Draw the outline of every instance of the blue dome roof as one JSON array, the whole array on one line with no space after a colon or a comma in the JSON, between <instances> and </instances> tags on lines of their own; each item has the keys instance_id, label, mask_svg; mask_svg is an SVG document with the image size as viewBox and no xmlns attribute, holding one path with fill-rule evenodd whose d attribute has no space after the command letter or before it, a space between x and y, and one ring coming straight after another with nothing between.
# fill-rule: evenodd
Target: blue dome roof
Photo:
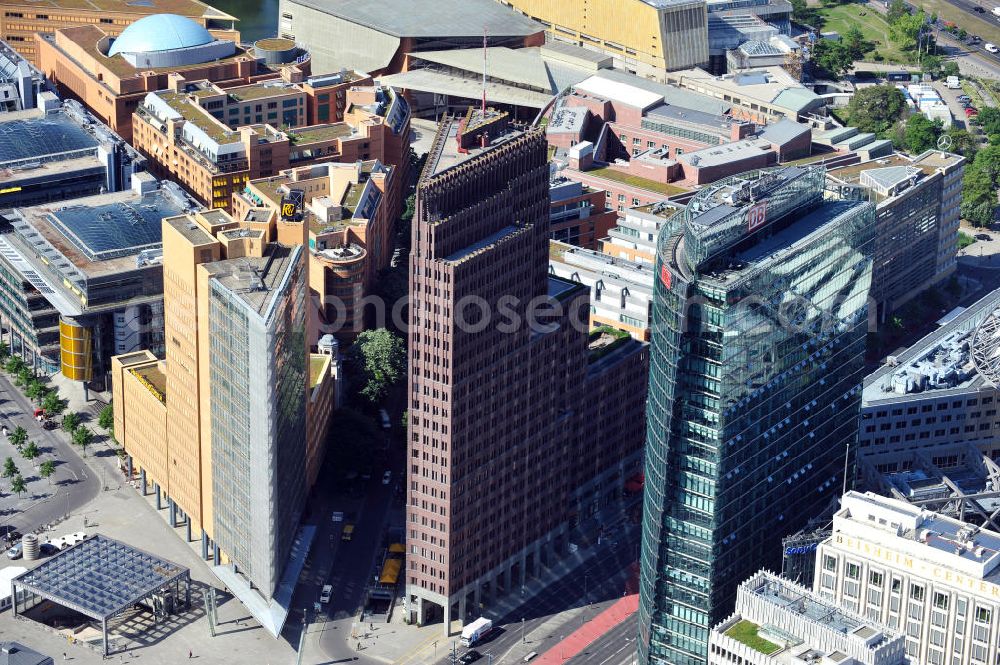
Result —
<instances>
[{"instance_id":1,"label":"blue dome roof","mask_svg":"<svg viewBox=\"0 0 1000 665\"><path fill-rule=\"evenodd\" d=\"M205 28L189 18L171 14L157 14L144 17L128 26L113 42L108 53L109 57L122 53L147 53L165 51L202 45L215 40Z\"/></svg>"}]
</instances>

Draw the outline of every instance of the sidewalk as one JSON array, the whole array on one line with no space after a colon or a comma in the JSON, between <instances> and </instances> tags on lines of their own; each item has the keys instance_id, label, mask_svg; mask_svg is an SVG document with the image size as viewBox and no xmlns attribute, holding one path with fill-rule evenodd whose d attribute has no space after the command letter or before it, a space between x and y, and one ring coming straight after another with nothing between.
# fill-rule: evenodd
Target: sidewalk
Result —
<instances>
[{"instance_id":1,"label":"sidewalk","mask_svg":"<svg viewBox=\"0 0 1000 665\"><path fill-rule=\"evenodd\" d=\"M623 598L553 647L536 661L538 665L554 665L570 659L581 653L591 644L599 638L634 615L638 608L638 594L633 594Z\"/></svg>"},{"instance_id":2,"label":"sidewalk","mask_svg":"<svg viewBox=\"0 0 1000 665\"><path fill-rule=\"evenodd\" d=\"M388 625L378 627L370 639L362 640L362 655L391 665L431 665L445 656L457 640L462 627L460 622L453 621L449 638L444 637L441 623L435 623L420 627L406 625L402 620L403 613L398 609L402 599L397 597L397 606ZM529 578L520 593L512 593L499 599L488 607L488 615L499 619L514 616L519 607L531 604L533 599L555 582L571 575L599 552L602 527L608 538L616 537L618 530L628 523L628 512L633 505L618 506L602 519L591 518L579 527L571 540L579 548L560 559L550 568L544 569L540 578ZM501 661L512 662L507 656L514 657L518 661L532 651L543 651L552 648L546 641L559 634L559 630L588 610L592 612L594 606L570 608L552 616L525 636L526 643L519 642L505 653L494 655L494 665Z\"/></svg>"}]
</instances>

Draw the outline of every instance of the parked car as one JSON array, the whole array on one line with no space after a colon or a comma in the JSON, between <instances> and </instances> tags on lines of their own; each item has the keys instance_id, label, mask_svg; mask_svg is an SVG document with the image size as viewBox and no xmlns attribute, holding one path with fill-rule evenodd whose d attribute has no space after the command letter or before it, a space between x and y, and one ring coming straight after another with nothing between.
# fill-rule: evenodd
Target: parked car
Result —
<instances>
[{"instance_id":1,"label":"parked car","mask_svg":"<svg viewBox=\"0 0 1000 665\"><path fill-rule=\"evenodd\" d=\"M0 539L13 543L19 541L22 537L21 532L17 531L15 527L10 525L5 525L0 528Z\"/></svg>"},{"instance_id":2,"label":"parked car","mask_svg":"<svg viewBox=\"0 0 1000 665\"><path fill-rule=\"evenodd\" d=\"M20 559L23 554L23 548L22 543L19 542L7 550L6 554L9 559L13 560Z\"/></svg>"},{"instance_id":3,"label":"parked car","mask_svg":"<svg viewBox=\"0 0 1000 665\"><path fill-rule=\"evenodd\" d=\"M459 660L463 665L467 665L476 661L481 658L481 654L476 650L470 650L461 656Z\"/></svg>"},{"instance_id":4,"label":"parked car","mask_svg":"<svg viewBox=\"0 0 1000 665\"><path fill-rule=\"evenodd\" d=\"M987 43L984 45L984 49L989 52L995 54L1000 52L1000 48L995 45L991 43Z\"/></svg>"},{"instance_id":5,"label":"parked car","mask_svg":"<svg viewBox=\"0 0 1000 665\"><path fill-rule=\"evenodd\" d=\"M344 512L337 511L332 513L332 522L336 523L344 521Z\"/></svg>"},{"instance_id":6,"label":"parked car","mask_svg":"<svg viewBox=\"0 0 1000 665\"><path fill-rule=\"evenodd\" d=\"M321 604L325 604L329 603L332 595L332 585L324 585L321 590L319 601Z\"/></svg>"},{"instance_id":7,"label":"parked car","mask_svg":"<svg viewBox=\"0 0 1000 665\"><path fill-rule=\"evenodd\" d=\"M54 554L59 551L52 543L45 542L40 544L39 549L40 555L45 556L49 556Z\"/></svg>"},{"instance_id":8,"label":"parked car","mask_svg":"<svg viewBox=\"0 0 1000 665\"><path fill-rule=\"evenodd\" d=\"M986 13L986 11L984 7L977 5L973 8L976 13Z\"/></svg>"},{"instance_id":9,"label":"parked car","mask_svg":"<svg viewBox=\"0 0 1000 665\"><path fill-rule=\"evenodd\" d=\"M390 470L386 470L383 475L382 478L382 484L385 485L389 485L391 481L391 472Z\"/></svg>"},{"instance_id":10,"label":"parked car","mask_svg":"<svg viewBox=\"0 0 1000 665\"><path fill-rule=\"evenodd\" d=\"M391 429L391 423L387 411L383 408L379 408L379 416L381 427L386 430Z\"/></svg>"},{"instance_id":11,"label":"parked car","mask_svg":"<svg viewBox=\"0 0 1000 665\"><path fill-rule=\"evenodd\" d=\"M965 115L970 116L978 114L978 110L974 107L965 107Z\"/></svg>"},{"instance_id":12,"label":"parked car","mask_svg":"<svg viewBox=\"0 0 1000 665\"><path fill-rule=\"evenodd\" d=\"M984 233L979 233L974 236L977 240L987 241L991 241L992 237L988 234Z\"/></svg>"},{"instance_id":13,"label":"parked car","mask_svg":"<svg viewBox=\"0 0 1000 665\"><path fill-rule=\"evenodd\" d=\"M956 99L961 102L966 102L971 101L971 99L968 95L962 94L958 95Z\"/></svg>"},{"instance_id":14,"label":"parked car","mask_svg":"<svg viewBox=\"0 0 1000 665\"><path fill-rule=\"evenodd\" d=\"M341 536L342 541L348 542L352 540L353 534L355 528L353 524L348 524L344 526Z\"/></svg>"}]
</instances>

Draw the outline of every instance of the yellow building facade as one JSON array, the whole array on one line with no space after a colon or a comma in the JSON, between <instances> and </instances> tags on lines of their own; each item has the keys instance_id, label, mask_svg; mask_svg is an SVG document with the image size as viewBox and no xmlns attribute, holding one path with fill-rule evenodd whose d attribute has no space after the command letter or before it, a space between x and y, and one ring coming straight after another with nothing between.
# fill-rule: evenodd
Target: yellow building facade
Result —
<instances>
[{"instance_id":1,"label":"yellow building facade","mask_svg":"<svg viewBox=\"0 0 1000 665\"><path fill-rule=\"evenodd\" d=\"M125 449L130 476L155 493L157 509L166 504L173 527L186 527L188 541L202 539L202 555L220 565L236 562L243 571L251 567L223 543L232 538L233 523L268 522L251 512L262 508L256 503L238 516L213 511L225 494L229 506L240 491L229 477L213 485L220 455L213 455L213 418L220 417L219 403L212 401L212 375L219 375L220 359L231 359L219 353L220 339L212 336L212 323L236 311L245 312L270 326L267 309L287 306L300 313L304 306L307 264L304 252L305 226L276 220L240 223L221 209L165 218L162 223L164 294L165 361L144 350L112 358L112 381L115 436ZM295 380L278 380L293 402L300 402L304 458L301 471L281 479L304 497L318 477L335 391L331 357L310 353L305 338L304 314L299 313L292 329L276 328L279 343L291 349L291 358L300 357L304 375L297 389ZM260 426L252 426L264 443L228 433L222 452L245 445L247 455L259 455L270 435L260 433L278 396L256 383L247 394L254 412L246 415L235 405L231 413L222 414L224 422L261 417ZM274 586L274 570L266 570L251 581L268 601ZM288 519L293 529L298 523L293 508ZM273 358L261 358L261 365L274 365ZM235 299L243 304L228 310Z\"/></svg>"},{"instance_id":2,"label":"yellow building facade","mask_svg":"<svg viewBox=\"0 0 1000 665\"><path fill-rule=\"evenodd\" d=\"M708 65L707 11L705 0L586 0L502 0L504 4L542 23L551 39L570 42L606 53L614 58L616 66L641 76L663 81L663 72Z\"/></svg>"}]
</instances>

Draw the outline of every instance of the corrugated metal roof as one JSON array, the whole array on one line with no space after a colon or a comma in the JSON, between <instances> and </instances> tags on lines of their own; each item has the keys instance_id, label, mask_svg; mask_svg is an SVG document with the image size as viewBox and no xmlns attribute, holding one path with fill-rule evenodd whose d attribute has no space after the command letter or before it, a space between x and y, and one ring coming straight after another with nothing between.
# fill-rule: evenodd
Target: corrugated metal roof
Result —
<instances>
[{"instance_id":1,"label":"corrugated metal roof","mask_svg":"<svg viewBox=\"0 0 1000 665\"><path fill-rule=\"evenodd\" d=\"M393 36L406 37L482 36L484 31L493 36L527 36L544 30L544 26L493 0L381 0L375 3L368 0L295 0L299 3L314 9Z\"/></svg>"},{"instance_id":2,"label":"corrugated metal roof","mask_svg":"<svg viewBox=\"0 0 1000 665\"><path fill-rule=\"evenodd\" d=\"M552 91L552 86L546 66L537 52L529 53L504 47L491 47L486 49L486 68L487 76L525 85L547 91ZM416 58L476 73L482 76L484 61L483 49L452 49L448 50L414 52L410 54L411 58Z\"/></svg>"},{"instance_id":3,"label":"corrugated metal roof","mask_svg":"<svg viewBox=\"0 0 1000 665\"><path fill-rule=\"evenodd\" d=\"M777 122L766 126L760 136L773 144L782 145L812 130L809 126L795 122L788 118L784 118Z\"/></svg>"},{"instance_id":4,"label":"corrugated metal roof","mask_svg":"<svg viewBox=\"0 0 1000 665\"><path fill-rule=\"evenodd\" d=\"M467 78L449 75L426 69L420 69L379 77L379 83L399 89L416 90L472 99L480 99L482 92L482 82L473 78ZM551 95L509 85L488 82L486 87L487 101L541 109L551 100Z\"/></svg>"},{"instance_id":5,"label":"corrugated metal roof","mask_svg":"<svg viewBox=\"0 0 1000 665\"><path fill-rule=\"evenodd\" d=\"M596 77L624 83L637 88L660 95L665 102L672 105L714 114L724 114L730 110L731 104L720 99L674 86L660 83L617 70L602 70Z\"/></svg>"}]
</instances>

